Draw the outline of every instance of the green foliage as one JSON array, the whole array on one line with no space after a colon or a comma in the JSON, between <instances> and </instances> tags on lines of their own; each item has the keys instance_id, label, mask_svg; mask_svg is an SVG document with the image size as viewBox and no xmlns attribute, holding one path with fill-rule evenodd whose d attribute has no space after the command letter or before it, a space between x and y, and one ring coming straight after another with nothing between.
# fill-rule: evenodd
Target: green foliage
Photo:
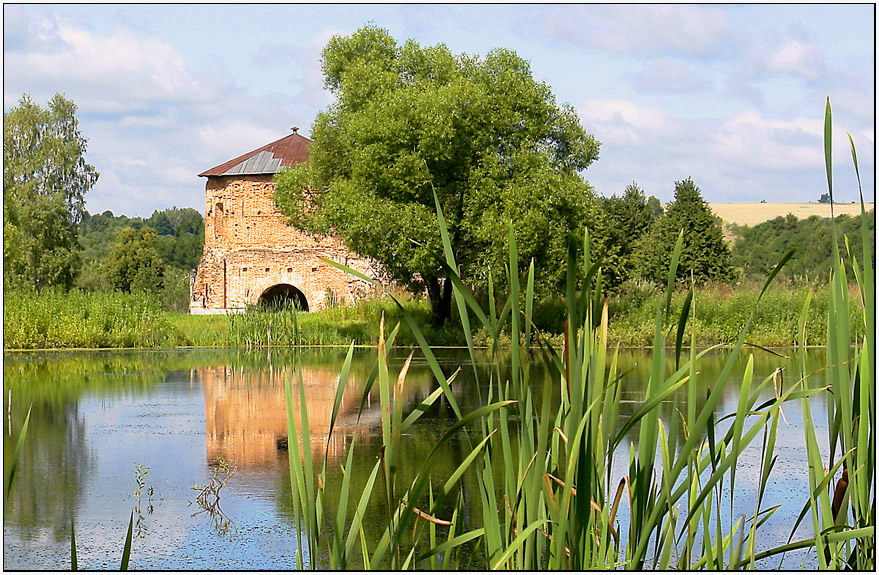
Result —
<instances>
[{"instance_id":1,"label":"green foliage","mask_svg":"<svg viewBox=\"0 0 879 575\"><path fill-rule=\"evenodd\" d=\"M24 94L17 105L4 115L4 287L24 287L40 290L48 286L71 288L80 265L76 224L84 213L84 194L96 183L99 173L85 161L86 140L79 131L75 104L56 93L45 111Z\"/></svg>"},{"instance_id":2,"label":"green foliage","mask_svg":"<svg viewBox=\"0 0 879 575\"><path fill-rule=\"evenodd\" d=\"M85 213L79 225L79 239L84 251L84 262L101 260L106 256L121 230L128 227L138 230L145 227L154 229L158 236L156 248L166 265L188 271L196 268L201 257L204 238L204 222L200 212L191 208L172 208L156 212L148 219L138 217L130 218L124 215L115 216L108 210L100 214Z\"/></svg>"},{"instance_id":3,"label":"green foliage","mask_svg":"<svg viewBox=\"0 0 879 575\"><path fill-rule=\"evenodd\" d=\"M157 255L164 265L160 283L152 272L146 271L139 283L150 287L151 291L160 294L164 306L167 310L182 312L189 310L189 275L197 266L202 254L204 239L204 222L200 213L193 208L174 208L154 212L150 218L145 219L137 217L129 218L124 215L115 216L109 211L92 215L85 213L79 225L80 242L83 247L83 265L76 285L85 290L98 292L121 288L118 272L112 280L106 263L111 251L120 242L131 242L131 238L122 236L124 230L136 230L141 234L153 235L149 230L155 231L155 239L148 240L154 245L147 255L154 259ZM118 267L118 252L114 256ZM131 251L131 245L126 250Z\"/></svg>"},{"instance_id":4,"label":"green foliage","mask_svg":"<svg viewBox=\"0 0 879 575\"><path fill-rule=\"evenodd\" d=\"M790 347L799 343L798 322L801 309L811 292L811 304L807 317L808 339L805 343L810 346L826 345L826 333L823 328L829 304L829 293L826 287L787 281L778 281L772 284L763 296L760 307L754 314L749 331L748 342L766 347ZM699 315L693 322L698 342L703 345L732 343L744 324L759 295L761 284L747 282L741 285L712 284L696 287L695 294L699 307ZM609 299L609 340L627 347L642 347L651 345L655 318L655 297L660 291L656 283L633 280L625 284L618 294ZM864 310L860 302L852 299L849 321L852 334L859 337L863 335L862 317ZM681 312L687 293L680 289L674 293L671 303L672 317ZM682 341L688 343L691 336L687 332Z\"/></svg>"},{"instance_id":5,"label":"green foliage","mask_svg":"<svg viewBox=\"0 0 879 575\"><path fill-rule=\"evenodd\" d=\"M449 315L450 284L440 285L446 275L433 257L441 246L434 199L434 191L447 216L452 249L464 280L479 289L487 286L489 268L502 278L508 247L507 221L515 221L521 264L534 258L540 271L537 285L558 287L562 281L559 263L565 260L567 231L579 233L593 221L594 198L590 187L578 174L598 157L598 142L583 129L572 106L558 105L548 85L534 81L528 63L509 50L494 49L484 59L464 54L456 56L443 44L426 48L410 40L401 46L384 30L368 25L349 37L333 37L322 52L322 64L326 85L337 100L314 121L309 162L276 176L275 200L294 225L316 233L339 232L351 250L380 262L394 280L418 293L427 285L436 321L442 324Z\"/></svg>"},{"instance_id":6,"label":"green foliage","mask_svg":"<svg viewBox=\"0 0 879 575\"><path fill-rule=\"evenodd\" d=\"M691 269L697 282L702 283L712 281L726 282L734 280L736 275L731 262L731 253L723 239L720 223L701 196L699 188L689 178L675 183L675 200L668 205L665 212L657 221L651 232L642 238L637 248L636 263L642 277L658 283L664 283L669 269L673 248L681 229L684 233L677 278L689 278Z\"/></svg>"},{"instance_id":7,"label":"green foliage","mask_svg":"<svg viewBox=\"0 0 879 575\"><path fill-rule=\"evenodd\" d=\"M657 218L662 215L664 211L662 207L661 203L659 199L652 195L648 198L647 203L648 207L653 215L653 216Z\"/></svg>"},{"instance_id":8,"label":"green foliage","mask_svg":"<svg viewBox=\"0 0 879 575\"><path fill-rule=\"evenodd\" d=\"M842 237L848 237L852 254L859 254L862 250L860 229L863 221L869 232L869 250L872 255L872 262L875 266L875 225L873 213L853 217L841 215L832 220L816 216L801 220L790 214L767 221L752 227L743 226L735 229L738 236L732 249L733 265L742 269L746 277L758 277L770 271L781 255L793 247L798 246L797 252L781 273L789 278L826 279L834 262L831 248L834 225ZM848 277L852 277L852 261L845 261Z\"/></svg>"},{"instance_id":9,"label":"green foliage","mask_svg":"<svg viewBox=\"0 0 879 575\"><path fill-rule=\"evenodd\" d=\"M66 292L56 288L44 289L38 296L26 291L5 291L3 301L4 349L94 348L111 347L165 347L178 345L183 343L166 318L157 299L147 294L130 294L114 293L88 294L76 289Z\"/></svg>"},{"instance_id":10,"label":"green foliage","mask_svg":"<svg viewBox=\"0 0 879 575\"><path fill-rule=\"evenodd\" d=\"M614 196L600 199L603 219L596 234L600 236L603 245L599 251L602 255L601 261L604 283L611 289L617 288L624 282L635 275L634 251L637 241L651 230L655 217L642 190L634 182L626 187L623 197Z\"/></svg>"},{"instance_id":11,"label":"green foliage","mask_svg":"<svg viewBox=\"0 0 879 575\"><path fill-rule=\"evenodd\" d=\"M139 231L132 228L124 228L117 237L115 244L103 261L103 267L106 275L112 287L124 292L144 292L157 293L162 287L165 268L163 260L158 254L156 247L158 236L155 230L151 228L143 228Z\"/></svg>"}]
</instances>

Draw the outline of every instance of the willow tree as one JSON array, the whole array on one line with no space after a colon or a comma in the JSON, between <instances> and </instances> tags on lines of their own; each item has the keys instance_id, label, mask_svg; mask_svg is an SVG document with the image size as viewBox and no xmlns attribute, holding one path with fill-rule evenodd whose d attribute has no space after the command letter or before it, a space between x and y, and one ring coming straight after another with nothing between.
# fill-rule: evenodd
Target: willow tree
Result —
<instances>
[{"instance_id":1,"label":"willow tree","mask_svg":"<svg viewBox=\"0 0 879 575\"><path fill-rule=\"evenodd\" d=\"M321 53L325 84L336 101L317 116L312 131L309 161L276 176L275 200L294 226L313 233L337 233L353 251L378 261L395 281L417 293L426 288L432 304L434 325L441 325L449 316L452 286L434 257L442 251L434 195L438 197L448 224L452 248L463 279L476 289L486 286L489 268L496 280L502 277L508 250L509 224L513 222L522 265L535 258L540 284L560 283L569 231L578 233L593 220L595 201L590 185L579 174L597 158L599 143L585 131L571 105L558 105L549 86L533 79L529 64L510 50L496 49L483 58L465 54L455 55L443 44L426 48L411 40L401 46L384 30L369 25L346 37L333 37Z\"/></svg>"}]
</instances>

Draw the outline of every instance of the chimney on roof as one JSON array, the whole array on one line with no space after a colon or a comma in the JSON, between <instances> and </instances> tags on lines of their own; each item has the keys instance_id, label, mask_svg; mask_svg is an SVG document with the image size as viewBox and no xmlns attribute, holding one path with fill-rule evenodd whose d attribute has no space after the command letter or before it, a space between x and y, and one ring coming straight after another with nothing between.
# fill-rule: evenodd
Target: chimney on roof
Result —
<instances>
[{"instance_id":1,"label":"chimney on roof","mask_svg":"<svg viewBox=\"0 0 879 575\"><path fill-rule=\"evenodd\" d=\"M294 126L290 128L293 133L298 133L299 128L297 127L299 126Z\"/></svg>"}]
</instances>

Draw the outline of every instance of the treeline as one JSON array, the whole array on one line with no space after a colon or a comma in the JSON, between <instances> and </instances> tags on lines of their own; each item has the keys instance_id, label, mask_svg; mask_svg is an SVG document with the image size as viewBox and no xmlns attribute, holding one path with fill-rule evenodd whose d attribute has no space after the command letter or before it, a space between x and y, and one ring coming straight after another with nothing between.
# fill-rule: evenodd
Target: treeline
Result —
<instances>
[{"instance_id":1,"label":"treeline","mask_svg":"<svg viewBox=\"0 0 879 575\"><path fill-rule=\"evenodd\" d=\"M832 228L830 219L814 216L801 220L789 214L752 226L732 226L732 230L738 235L733 248L733 263L747 278L764 278L787 251L797 246L797 252L779 273L784 277L809 281L826 279L832 266ZM869 232L870 252L873 256L873 265L875 269L875 230L874 213L868 213L853 217L842 215L836 217L835 222L840 250L845 253L845 238L847 238L853 255L857 256L862 253L862 218L866 217L866 221ZM854 280L849 257L845 258L848 278Z\"/></svg>"},{"instance_id":2,"label":"treeline","mask_svg":"<svg viewBox=\"0 0 879 575\"><path fill-rule=\"evenodd\" d=\"M174 208L154 212L150 218L115 216L109 211L92 215L86 212L78 226L80 243L83 250L83 265L75 285L88 291L147 292L159 296L165 307L175 311L187 311L189 302L189 275L198 265L204 242L204 219L195 208Z\"/></svg>"}]
</instances>

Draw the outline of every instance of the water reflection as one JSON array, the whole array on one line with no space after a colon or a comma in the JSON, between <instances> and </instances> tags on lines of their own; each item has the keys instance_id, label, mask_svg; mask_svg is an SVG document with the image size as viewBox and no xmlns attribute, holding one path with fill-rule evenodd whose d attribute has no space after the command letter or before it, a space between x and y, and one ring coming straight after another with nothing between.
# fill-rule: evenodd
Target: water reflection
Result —
<instances>
[{"instance_id":1,"label":"water reflection","mask_svg":"<svg viewBox=\"0 0 879 575\"><path fill-rule=\"evenodd\" d=\"M134 543L132 567L141 569L292 568L293 526L287 454L276 446L287 430L284 382L288 376L297 380L292 352L276 351L203 350L163 352L95 352L14 354L4 356L4 401L12 391L11 411L4 406L4 477L8 469L28 406L33 405L28 436L4 514L4 567L12 569L67 569L70 521L76 520L81 567L118 567L118 554L133 501L132 466L140 461L151 468L149 482L162 497L155 514L149 516L150 534ZM360 402L375 359L374 349L355 352L327 464L327 502L338 501L340 466L353 438L357 438L351 485L361 489L375 462L381 443L378 391L375 387L358 422ZM776 525L767 525L764 534L785 538L804 500L797 489L806 484L801 417L797 403L785 407L786 421L780 424L776 453L780 456L770 481L766 504L784 504ZM322 457L344 351L307 351L300 357L314 455ZM454 423L454 413L442 398L404 436L398 481L407 485L438 438ZM208 482L220 457L238 470L223 492L223 509L238 526L234 541L222 537L202 518L192 518L193 482ZM463 413L473 410L488 396L488 354L478 356L481 389L477 389L466 350L443 350L439 359L446 376L463 367L452 388ZM620 371L623 376L621 421L635 413L644 397L652 360L640 351L620 351ZM404 414L433 392L437 382L417 352L404 389ZM441 484L470 452L466 438L456 435L438 454L431 474L434 486ZM695 409L699 412L728 355L718 352L708 355L700 362ZM786 388L798 380L797 362L755 351L755 382L782 366ZM747 352L738 359L717 410L717 419L736 410L741 379L748 357ZM467 501L461 529L478 528L479 496L474 477L463 477ZM666 423L687 412L686 393L660 406L660 416ZM409 350L392 352L390 376L394 382ZM379 526L383 520L378 496L367 509L368 521ZM823 367L824 353L816 350L807 356L807 372ZM825 395L815 396L812 410L821 425ZM532 381L539 386L544 368L534 363ZM674 358L665 357L665 374L674 370ZM736 484L746 486L748 471L742 470ZM637 425L626 437L637 442ZM294 409L299 410L298 389L294 390ZM553 385L554 402L558 402L559 386ZM811 384L824 385L820 373ZM756 469L760 462L742 459ZM827 436L819 430L819 442ZM625 466L625 454L617 458Z\"/></svg>"},{"instance_id":2,"label":"water reflection","mask_svg":"<svg viewBox=\"0 0 879 575\"><path fill-rule=\"evenodd\" d=\"M28 538L37 540L68 541L70 536L70 519L79 505L83 484L94 468L94 457L85 439L85 422L79 413L75 403L36 402L32 406L27 438L21 453L21 463L16 472L15 487L5 501L4 521L18 524ZM4 434L4 470L8 470L12 459L20 430L27 412L24 405L14 402L7 428L15 428L15 434Z\"/></svg>"},{"instance_id":3,"label":"water reflection","mask_svg":"<svg viewBox=\"0 0 879 575\"><path fill-rule=\"evenodd\" d=\"M239 361L237 365L222 365L193 369L193 378L201 382L204 392L205 406L206 454L208 463L224 460L238 466L251 467L274 465L280 457L286 461L286 455L279 451L279 445L286 446L288 428L285 383L289 379L293 387L293 406L296 416L296 433L301 434L299 376L291 357L277 354L259 367L248 361ZM332 436L329 440L329 457L342 456L352 433L368 440L372 428L380 425L378 386L373 386L361 413L360 406L373 362L372 358L362 357L353 363L341 401ZM339 381L340 365L323 363L307 363L319 359L305 354L301 375L313 453L322 456L327 445L327 437ZM433 390L431 374L426 370L416 368L409 371L402 399L404 411L425 398ZM391 371L391 377L395 378L399 369Z\"/></svg>"}]
</instances>

